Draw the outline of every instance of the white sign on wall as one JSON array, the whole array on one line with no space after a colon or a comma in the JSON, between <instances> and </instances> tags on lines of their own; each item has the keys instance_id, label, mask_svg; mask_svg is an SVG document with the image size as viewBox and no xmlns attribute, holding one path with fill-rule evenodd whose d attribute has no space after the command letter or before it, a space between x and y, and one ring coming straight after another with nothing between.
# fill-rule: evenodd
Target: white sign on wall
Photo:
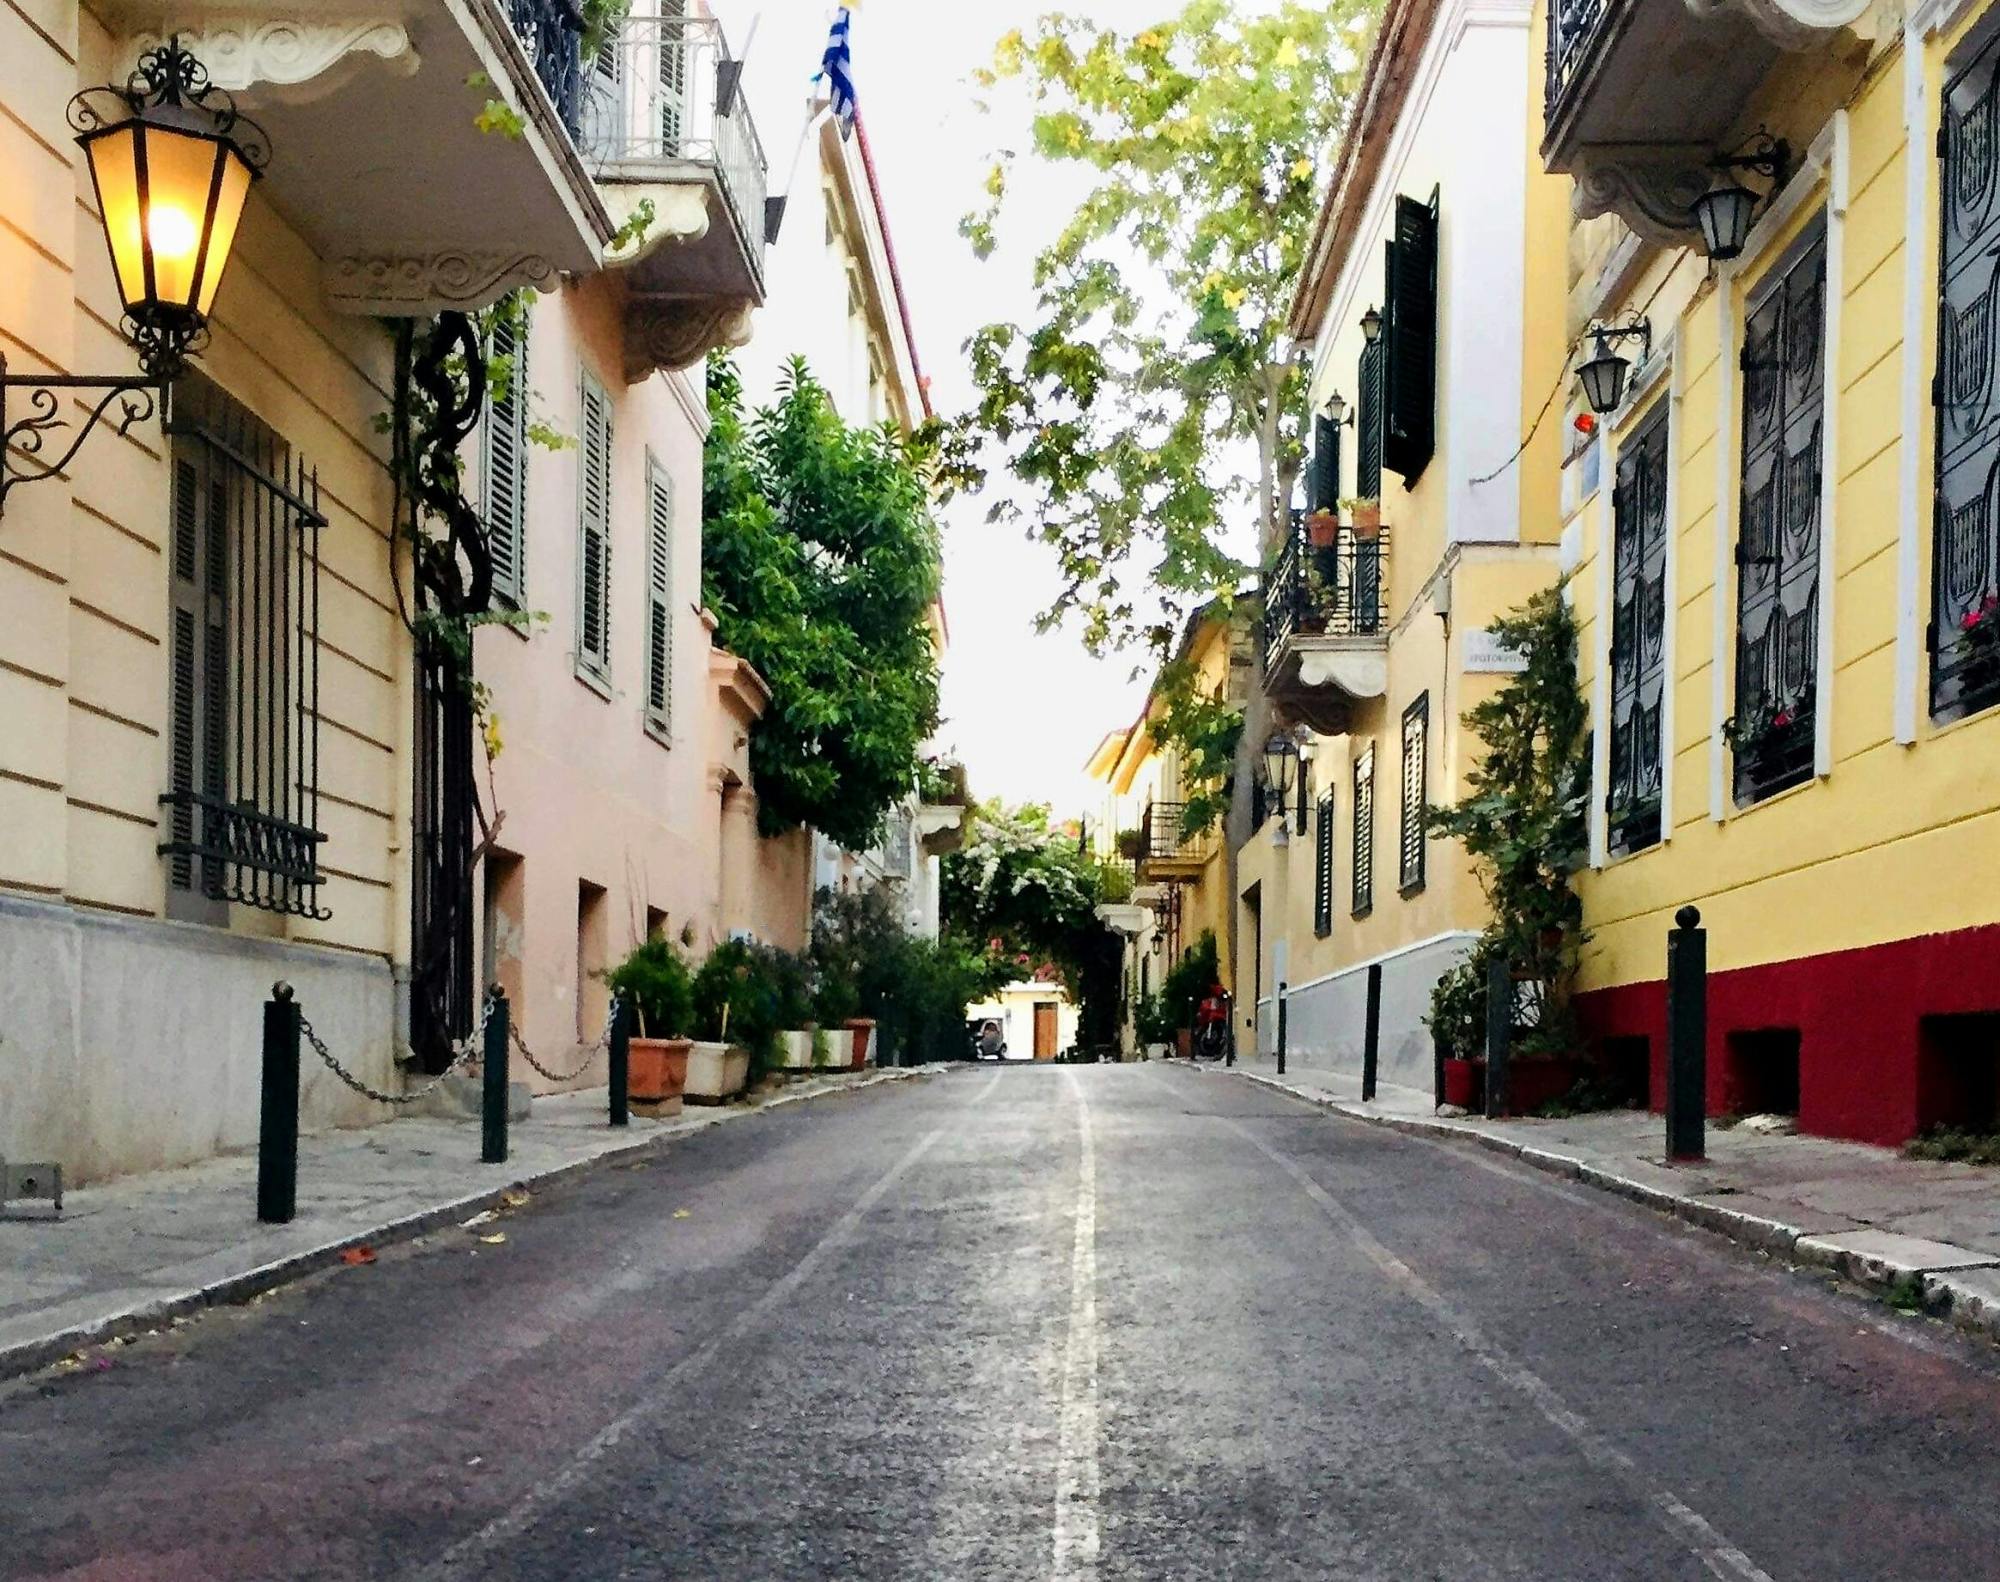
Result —
<instances>
[{"instance_id":1,"label":"white sign on wall","mask_svg":"<svg viewBox=\"0 0 2000 1582\"><path fill-rule=\"evenodd\" d=\"M1471 629L1463 633L1464 653L1463 669L1467 673L1502 674L1521 674L1527 669L1527 661L1525 656L1487 630Z\"/></svg>"}]
</instances>

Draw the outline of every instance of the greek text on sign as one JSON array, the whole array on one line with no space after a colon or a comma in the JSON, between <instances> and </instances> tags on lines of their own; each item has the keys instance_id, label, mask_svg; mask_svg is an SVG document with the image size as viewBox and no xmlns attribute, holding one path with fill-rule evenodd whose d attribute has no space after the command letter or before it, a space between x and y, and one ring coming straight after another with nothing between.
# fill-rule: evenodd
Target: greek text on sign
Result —
<instances>
[{"instance_id":1,"label":"greek text on sign","mask_svg":"<svg viewBox=\"0 0 2000 1582\"><path fill-rule=\"evenodd\" d=\"M1486 629L1472 629L1464 632L1464 672L1471 673L1518 674L1527 669L1527 657Z\"/></svg>"}]
</instances>

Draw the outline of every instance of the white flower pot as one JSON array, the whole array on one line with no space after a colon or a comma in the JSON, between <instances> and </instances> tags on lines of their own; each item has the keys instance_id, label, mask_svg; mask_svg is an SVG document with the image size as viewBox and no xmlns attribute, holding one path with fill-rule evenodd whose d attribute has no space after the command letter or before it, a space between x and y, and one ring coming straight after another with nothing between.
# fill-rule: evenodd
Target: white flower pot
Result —
<instances>
[{"instance_id":1,"label":"white flower pot","mask_svg":"<svg viewBox=\"0 0 2000 1582\"><path fill-rule=\"evenodd\" d=\"M748 1049L719 1042L698 1042L691 1045L686 1083L683 1096L687 1102L712 1105L721 1103L744 1090L747 1084L750 1056Z\"/></svg>"}]
</instances>

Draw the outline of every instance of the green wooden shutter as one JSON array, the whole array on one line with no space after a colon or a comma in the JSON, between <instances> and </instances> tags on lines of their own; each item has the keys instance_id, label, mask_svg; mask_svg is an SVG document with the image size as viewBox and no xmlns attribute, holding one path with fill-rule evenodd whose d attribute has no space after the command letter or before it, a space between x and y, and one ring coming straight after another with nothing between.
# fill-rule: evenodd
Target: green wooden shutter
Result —
<instances>
[{"instance_id":1,"label":"green wooden shutter","mask_svg":"<svg viewBox=\"0 0 2000 1582\"><path fill-rule=\"evenodd\" d=\"M1320 796L1317 803L1314 875L1314 926L1317 937L1325 937L1331 934L1333 911L1334 794L1329 789Z\"/></svg>"},{"instance_id":2,"label":"green wooden shutter","mask_svg":"<svg viewBox=\"0 0 2000 1582\"><path fill-rule=\"evenodd\" d=\"M1372 745L1354 764L1351 908L1356 916L1364 914L1372 909L1373 843L1374 808L1373 799L1374 773L1374 751Z\"/></svg>"},{"instance_id":3,"label":"green wooden shutter","mask_svg":"<svg viewBox=\"0 0 2000 1582\"><path fill-rule=\"evenodd\" d=\"M225 802L229 793L228 645L229 501L226 485L203 464L200 444L178 439L172 463L172 538L168 841L177 845L220 843L206 839L217 818L196 799ZM173 889L207 894L218 890L220 870L180 849L168 857L169 882Z\"/></svg>"},{"instance_id":4,"label":"green wooden shutter","mask_svg":"<svg viewBox=\"0 0 2000 1582\"><path fill-rule=\"evenodd\" d=\"M1400 887L1405 893L1421 888L1425 883L1427 779L1428 693L1424 694L1405 711L1402 720L1402 755L1401 818L1399 833Z\"/></svg>"},{"instance_id":5,"label":"green wooden shutter","mask_svg":"<svg viewBox=\"0 0 2000 1582\"><path fill-rule=\"evenodd\" d=\"M612 429L609 400L598 382L585 373L582 379L582 424L580 468L577 661L579 668L601 679L608 678L610 667L610 500Z\"/></svg>"},{"instance_id":6,"label":"green wooden shutter","mask_svg":"<svg viewBox=\"0 0 2000 1582\"><path fill-rule=\"evenodd\" d=\"M1380 499L1383 458L1384 345L1380 341L1364 348L1359 360L1358 372L1356 497L1365 500Z\"/></svg>"},{"instance_id":7,"label":"green wooden shutter","mask_svg":"<svg viewBox=\"0 0 2000 1582\"><path fill-rule=\"evenodd\" d=\"M648 470L648 539L647 672L646 720L657 732L668 732L671 722L672 615L671 608L672 497L670 477L655 462Z\"/></svg>"},{"instance_id":8,"label":"green wooden shutter","mask_svg":"<svg viewBox=\"0 0 2000 1582\"><path fill-rule=\"evenodd\" d=\"M494 324L489 348L492 359L508 358L512 369L504 399L490 401L482 429L481 462L484 515L493 567L495 595L519 607L525 596L525 548L527 481L528 339L505 320Z\"/></svg>"},{"instance_id":9,"label":"green wooden shutter","mask_svg":"<svg viewBox=\"0 0 2000 1582\"><path fill-rule=\"evenodd\" d=\"M1314 418L1314 447L1310 472L1309 509L1316 511L1335 509L1338 505L1340 488L1340 427L1324 414Z\"/></svg>"},{"instance_id":10,"label":"green wooden shutter","mask_svg":"<svg viewBox=\"0 0 2000 1582\"><path fill-rule=\"evenodd\" d=\"M1431 459L1435 444L1435 382L1437 315L1438 198L1435 190L1428 204L1399 195L1396 201L1395 235L1387 250L1382 463L1413 485Z\"/></svg>"}]
</instances>

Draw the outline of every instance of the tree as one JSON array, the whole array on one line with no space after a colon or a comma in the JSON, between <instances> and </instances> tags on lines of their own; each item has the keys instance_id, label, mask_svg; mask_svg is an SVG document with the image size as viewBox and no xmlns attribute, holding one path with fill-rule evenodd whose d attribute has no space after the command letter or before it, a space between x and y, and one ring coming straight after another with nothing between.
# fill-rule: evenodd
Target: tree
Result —
<instances>
[{"instance_id":1,"label":"tree","mask_svg":"<svg viewBox=\"0 0 2000 1582\"><path fill-rule=\"evenodd\" d=\"M1094 185L1035 262L1037 323L990 323L967 343L979 402L961 422L952 477L975 488L995 447L1019 488L994 501L989 519L1023 521L1058 552L1065 588L1044 622L1081 614L1086 641L1099 650L1146 637L1165 650L1172 627L1153 621L1129 584L1135 554L1155 555L1143 570L1164 596L1230 593L1243 570L1218 543L1225 510L1248 496L1265 545L1281 531L1304 453L1303 371L1280 342L1313 222L1317 162L1344 121L1357 74L1359 36L1378 8L1368 0L1239 7L1226 0L1190 0L1177 17L1129 36L1060 12L1001 39L983 85L1017 80L1032 104L1032 158L1086 168ZM988 177L986 206L961 225L982 258L994 249L1011 176L1025 155L1001 153ZM1255 482L1240 474L1254 450Z\"/></svg>"},{"instance_id":2,"label":"tree","mask_svg":"<svg viewBox=\"0 0 2000 1582\"><path fill-rule=\"evenodd\" d=\"M727 360L714 359L709 372L710 439L704 466L703 592L726 648L755 666L772 690L771 705L751 733L750 755L763 833L776 834L806 823L856 851L880 839L885 812L916 785L920 746L938 724L938 673L929 617L940 587L940 542L929 508L925 447L890 428L849 428L801 359L789 364L774 404L746 417L740 381Z\"/></svg>"}]
</instances>

